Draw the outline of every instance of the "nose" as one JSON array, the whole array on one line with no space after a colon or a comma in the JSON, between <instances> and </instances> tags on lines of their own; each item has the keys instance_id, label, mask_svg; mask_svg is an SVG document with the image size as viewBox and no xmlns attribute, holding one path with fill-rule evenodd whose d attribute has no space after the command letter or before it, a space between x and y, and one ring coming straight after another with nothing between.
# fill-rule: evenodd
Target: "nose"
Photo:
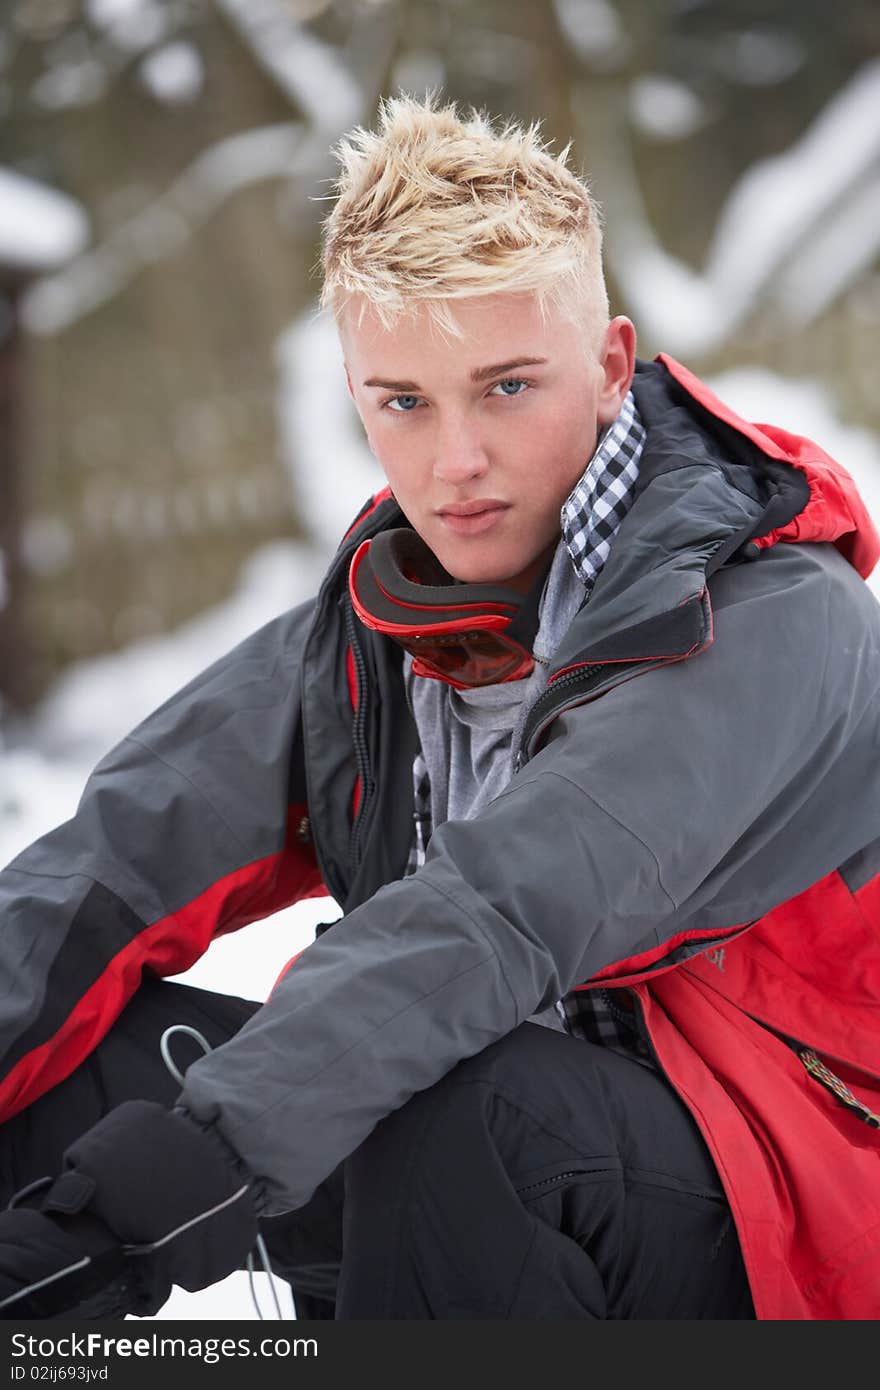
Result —
<instances>
[{"instance_id":1,"label":"nose","mask_svg":"<svg viewBox=\"0 0 880 1390\"><path fill-rule=\"evenodd\" d=\"M433 468L435 478L446 485L455 487L484 476L489 466L489 459L484 443L476 426L465 418L458 418L444 422L437 437Z\"/></svg>"}]
</instances>

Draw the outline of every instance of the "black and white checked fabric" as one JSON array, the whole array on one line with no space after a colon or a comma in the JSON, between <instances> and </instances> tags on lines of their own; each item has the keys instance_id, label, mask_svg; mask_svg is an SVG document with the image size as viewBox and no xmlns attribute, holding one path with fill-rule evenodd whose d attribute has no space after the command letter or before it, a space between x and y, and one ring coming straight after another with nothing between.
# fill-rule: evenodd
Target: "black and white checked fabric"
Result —
<instances>
[{"instance_id":1,"label":"black and white checked fabric","mask_svg":"<svg viewBox=\"0 0 880 1390\"><path fill-rule=\"evenodd\" d=\"M614 537L632 503L646 435L632 393L628 394L614 423L608 428L583 474L560 511L562 535L576 571L589 595L608 557ZM609 989L572 992L557 1004L557 1013L569 1034L625 1053L649 1066L653 1065L647 1046L641 1037L634 1017ZM420 751L413 764L414 804L413 808L414 836L405 873L409 875L421 867L432 831L431 792L427 766Z\"/></svg>"},{"instance_id":2,"label":"black and white checked fabric","mask_svg":"<svg viewBox=\"0 0 880 1390\"><path fill-rule=\"evenodd\" d=\"M645 1065L654 1068L654 1063L648 1045L641 1035L636 1016L620 1002L620 995L610 989L593 989L586 991L572 991L560 1001L558 1006L566 1031L578 1038L604 1046L613 1051L624 1053Z\"/></svg>"},{"instance_id":3,"label":"black and white checked fabric","mask_svg":"<svg viewBox=\"0 0 880 1390\"><path fill-rule=\"evenodd\" d=\"M588 590L592 588L608 557L613 539L632 503L646 431L639 418L633 395L629 392L616 419L606 432L587 468L562 508L561 521L562 534L576 570Z\"/></svg>"}]
</instances>

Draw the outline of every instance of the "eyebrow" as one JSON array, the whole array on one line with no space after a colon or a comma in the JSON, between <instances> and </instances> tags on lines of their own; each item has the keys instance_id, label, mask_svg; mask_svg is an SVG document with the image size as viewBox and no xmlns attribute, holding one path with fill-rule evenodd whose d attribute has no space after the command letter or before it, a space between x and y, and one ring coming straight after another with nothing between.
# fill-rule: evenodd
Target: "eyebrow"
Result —
<instances>
[{"instance_id":1,"label":"eyebrow","mask_svg":"<svg viewBox=\"0 0 880 1390\"><path fill-rule=\"evenodd\" d=\"M525 357L473 369L470 374L470 379L475 383L482 382L495 376L502 376L527 366L544 365L548 362L546 358ZM377 378L371 378L364 381L364 386L396 391L402 393L417 393L420 389L416 382L404 380L395 381Z\"/></svg>"}]
</instances>

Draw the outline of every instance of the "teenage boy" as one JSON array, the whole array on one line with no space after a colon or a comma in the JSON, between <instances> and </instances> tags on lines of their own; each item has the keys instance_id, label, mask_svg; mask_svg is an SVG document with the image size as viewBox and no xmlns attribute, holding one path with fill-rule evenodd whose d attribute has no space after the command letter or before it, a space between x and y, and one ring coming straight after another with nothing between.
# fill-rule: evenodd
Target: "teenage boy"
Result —
<instances>
[{"instance_id":1,"label":"teenage boy","mask_svg":"<svg viewBox=\"0 0 880 1390\"><path fill-rule=\"evenodd\" d=\"M316 600L273 621L165 704L97 767L74 819L23 853L2 876L7 1189L32 1184L0 1219L0 1314L15 1317L154 1311L174 1283L198 1289L240 1266L261 1232L308 1310L348 1318L862 1318L880 1313L880 1191L878 1184L880 941L880 611L866 584L879 540L848 475L812 442L743 421L671 358L635 363L631 322L608 314L597 211L584 184L528 130L401 98L384 104L377 133L357 131L342 144L338 198L325 228L324 300L339 324L349 389L388 484L348 530ZM291 965L261 1009L158 981L187 967L217 934L277 910L323 884L345 914ZM159 1057L163 1030L176 1023L196 1024L216 1050L189 1066L181 1093Z\"/></svg>"}]
</instances>

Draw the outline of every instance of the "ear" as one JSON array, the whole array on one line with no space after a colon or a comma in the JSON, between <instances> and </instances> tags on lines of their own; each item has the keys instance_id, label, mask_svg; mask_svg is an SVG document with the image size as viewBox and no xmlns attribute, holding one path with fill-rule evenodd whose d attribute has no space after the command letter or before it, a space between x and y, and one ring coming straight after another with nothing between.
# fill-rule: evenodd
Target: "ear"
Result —
<instances>
[{"instance_id":1,"label":"ear","mask_svg":"<svg viewBox=\"0 0 880 1390\"><path fill-rule=\"evenodd\" d=\"M613 423L630 388L634 372L636 335L632 322L624 316L617 316L611 321L605 335L599 357L600 375L600 386L598 402L598 421L603 427Z\"/></svg>"}]
</instances>

